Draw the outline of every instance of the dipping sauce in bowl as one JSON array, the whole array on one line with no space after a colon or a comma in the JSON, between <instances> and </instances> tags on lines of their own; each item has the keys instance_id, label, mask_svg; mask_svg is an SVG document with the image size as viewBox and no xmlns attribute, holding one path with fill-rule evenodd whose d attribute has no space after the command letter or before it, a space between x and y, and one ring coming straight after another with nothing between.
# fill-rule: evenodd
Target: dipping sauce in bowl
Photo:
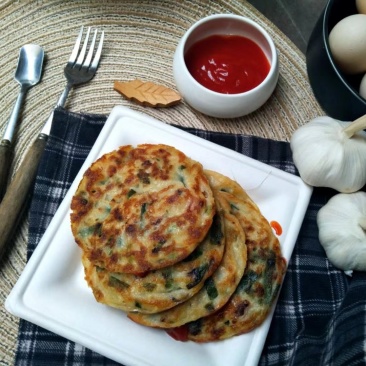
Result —
<instances>
[{"instance_id":1,"label":"dipping sauce in bowl","mask_svg":"<svg viewBox=\"0 0 366 366\"><path fill-rule=\"evenodd\" d=\"M177 88L186 103L196 110L210 116L220 118L235 118L251 113L263 105L272 94L277 84L279 72L278 57L276 48L270 36L259 24L248 18L232 14L214 14L199 20L188 29L178 43L173 60L173 73Z\"/></svg>"},{"instance_id":2,"label":"dipping sauce in bowl","mask_svg":"<svg viewBox=\"0 0 366 366\"><path fill-rule=\"evenodd\" d=\"M266 56L260 47L254 42L248 38L237 35L212 35L197 42L190 47L185 55L185 62L188 69L192 76L201 84L207 88L218 93L231 94L243 93L256 87L263 82L270 70L270 64Z\"/></svg>"}]
</instances>

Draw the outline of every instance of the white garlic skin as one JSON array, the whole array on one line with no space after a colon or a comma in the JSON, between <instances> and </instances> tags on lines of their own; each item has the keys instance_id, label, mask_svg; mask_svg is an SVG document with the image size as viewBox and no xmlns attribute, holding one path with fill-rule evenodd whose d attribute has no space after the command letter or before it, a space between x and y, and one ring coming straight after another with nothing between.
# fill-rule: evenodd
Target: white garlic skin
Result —
<instances>
[{"instance_id":1,"label":"white garlic skin","mask_svg":"<svg viewBox=\"0 0 366 366\"><path fill-rule=\"evenodd\" d=\"M324 248L329 261L336 267L345 271L355 270L362 271L366 271L366 193L362 191L350 194L338 194L330 199L327 204L322 207L318 213L317 220L319 231L319 239L321 244Z\"/></svg>"},{"instance_id":2,"label":"white garlic skin","mask_svg":"<svg viewBox=\"0 0 366 366\"><path fill-rule=\"evenodd\" d=\"M342 130L351 123L336 120L326 116L322 116L314 119L301 127L295 131L291 138L290 145L292 150L294 163L298 170L301 177L305 183L315 187L329 187L343 193L351 193L360 190L366 183L366 133L363 131L357 132L352 138L348 138Z\"/></svg>"}]
</instances>

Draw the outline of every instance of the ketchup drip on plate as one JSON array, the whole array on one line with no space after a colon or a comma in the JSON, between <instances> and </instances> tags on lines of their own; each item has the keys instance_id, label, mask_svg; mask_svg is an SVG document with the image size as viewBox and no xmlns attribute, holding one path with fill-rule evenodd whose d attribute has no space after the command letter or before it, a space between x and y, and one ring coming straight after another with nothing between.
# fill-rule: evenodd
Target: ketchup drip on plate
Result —
<instances>
[{"instance_id":1,"label":"ketchup drip on plate","mask_svg":"<svg viewBox=\"0 0 366 366\"><path fill-rule=\"evenodd\" d=\"M177 341L181 341L184 342L188 340L188 329L187 325L184 324L184 325L174 328L168 329L166 330L167 334Z\"/></svg>"},{"instance_id":2,"label":"ketchup drip on plate","mask_svg":"<svg viewBox=\"0 0 366 366\"><path fill-rule=\"evenodd\" d=\"M265 79L269 72L270 68L270 63L261 48L254 42L246 37L235 35L212 35L197 42L190 47L185 55L185 61L188 69L191 74L200 84L213 91L225 94L235 94L248 91L256 87Z\"/></svg>"},{"instance_id":3,"label":"ketchup drip on plate","mask_svg":"<svg viewBox=\"0 0 366 366\"><path fill-rule=\"evenodd\" d=\"M271 221L270 224L274 231L275 231L276 235L280 236L282 233L282 228L280 224L276 221Z\"/></svg>"}]
</instances>

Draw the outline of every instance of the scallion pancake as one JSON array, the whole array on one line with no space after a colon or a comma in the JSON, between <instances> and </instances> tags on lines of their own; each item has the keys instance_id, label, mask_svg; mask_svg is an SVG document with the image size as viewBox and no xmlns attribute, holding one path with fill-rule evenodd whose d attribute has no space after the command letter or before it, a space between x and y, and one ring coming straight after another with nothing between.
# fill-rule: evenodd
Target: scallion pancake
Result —
<instances>
[{"instance_id":1,"label":"scallion pancake","mask_svg":"<svg viewBox=\"0 0 366 366\"><path fill-rule=\"evenodd\" d=\"M201 164L189 158L183 153L171 146L144 144L136 147L124 146L99 158L84 174L71 203L71 225L74 238L90 262L111 272L118 272L138 274L169 266L182 260L192 253L206 235L211 225L215 211L214 198Z\"/></svg>"},{"instance_id":2,"label":"scallion pancake","mask_svg":"<svg viewBox=\"0 0 366 366\"><path fill-rule=\"evenodd\" d=\"M154 313L168 309L192 297L202 288L206 279L213 274L221 262L224 254L225 246L225 235L224 222L222 210L218 209L209 232L197 248L190 255L180 262L162 269L152 271L139 275L111 272L92 264L84 254L83 261L85 269L85 279L92 290L97 301L129 312Z\"/></svg>"},{"instance_id":3,"label":"scallion pancake","mask_svg":"<svg viewBox=\"0 0 366 366\"><path fill-rule=\"evenodd\" d=\"M247 250L245 242L245 235L237 218L230 213L227 202L220 197L223 194L214 192L215 199L219 201L224 213L225 241L225 252L221 263L214 273L206 281L202 289L195 295L184 302L168 310L154 314L130 313L129 318L138 323L148 326L160 328L168 328L177 327L181 325L213 313L225 305L236 288L245 270L247 258Z\"/></svg>"},{"instance_id":4,"label":"scallion pancake","mask_svg":"<svg viewBox=\"0 0 366 366\"><path fill-rule=\"evenodd\" d=\"M209 172L205 172L209 176L210 184L216 189L220 189L230 208L230 213L237 217L245 233L248 252L247 266L243 276L236 290L226 305L215 313L184 325L186 338L198 342L205 342L221 340L237 335L249 332L259 326L266 318L280 289L286 268L286 262L281 253L280 244L269 223L261 213L257 206L249 197L244 190L240 191L236 182L231 181L228 177L221 176L218 180L219 173L215 173L211 177ZM220 183L215 187L215 181Z\"/></svg>"}]
</instances>

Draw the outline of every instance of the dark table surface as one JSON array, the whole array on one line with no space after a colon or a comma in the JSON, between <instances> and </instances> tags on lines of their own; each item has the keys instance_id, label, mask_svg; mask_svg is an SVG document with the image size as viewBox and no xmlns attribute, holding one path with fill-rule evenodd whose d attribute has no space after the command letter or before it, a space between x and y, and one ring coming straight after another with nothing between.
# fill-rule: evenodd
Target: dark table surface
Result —
<instances>
[{"instance_id":1,"label":"dark table surface","mask_svg":"<svg viewBox=\"0 0 366 366\"><path fill-rule=\"evenodd\" d=\"M327 4L328 0L303 0L299 1L289 0L248 0L248 2L254 6L276 25L283 33L287 35L302 52L305 53L308 40L314 27L316 22Z\"/></svg>"}]
</instances>

